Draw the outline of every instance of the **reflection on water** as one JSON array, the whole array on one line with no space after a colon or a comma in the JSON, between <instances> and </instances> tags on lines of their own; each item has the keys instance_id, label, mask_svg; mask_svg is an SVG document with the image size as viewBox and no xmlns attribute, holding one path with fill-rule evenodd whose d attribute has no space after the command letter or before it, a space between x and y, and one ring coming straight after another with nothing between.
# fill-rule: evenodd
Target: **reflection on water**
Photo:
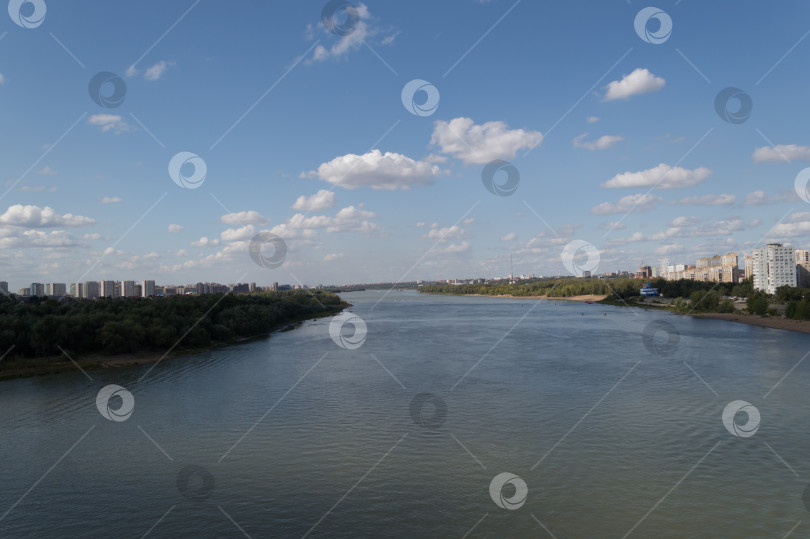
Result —
<instances>
[{"instance_id":1,"label":"reflection on water","mask_svg":"<svg viewBox=\"0 0 810 539\"><path fill-rule=\"evenodd\" d=\"M360 322L330 331L330 319L311 321L295 331L274 334L271 338L165 362L138 383L149 366L91 371L92 382L79 373L0 382L0 475L0 537L144 535L242 536L240 526L249 536L336 537L381 536L425 537L513 537L532 536L583 537L634 537L782 537L801 521L792 536L808 536L810 517L802 499L810 474L805 456L810 443L808 418L810 366L801 363L783 380L810 348L810 336L731 323L578 303L430 296L372 291L345 294ZM123 421L105 420L95 402L99 392L111 383L125 388L134 398L133 414ZM753 414L732 414L731 430L724 424L723 409L738 399L759 413L759 424L751 436Z\"/></svg>"}]
</instances>

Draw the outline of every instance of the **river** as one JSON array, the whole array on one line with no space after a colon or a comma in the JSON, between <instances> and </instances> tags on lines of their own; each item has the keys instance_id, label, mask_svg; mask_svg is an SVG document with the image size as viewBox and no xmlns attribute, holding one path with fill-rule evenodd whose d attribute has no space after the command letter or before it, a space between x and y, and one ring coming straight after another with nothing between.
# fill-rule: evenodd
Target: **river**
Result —
<instances>
[{"instance_id":1,"label":"river","mask_svg":"<svg viewBox=\"0 0 810 539\"><path fill-rule=\"evenodd\" d=\"M354 334L352 320L331 338L328 317L251 342L150 365L0 381L0 537L244 537L592 537L807 537L810 533L810 464L806 461L810 442L810 361L802 361L810 349L810 335L651 311L567 302L421 295L413 291L344 293L368 331Z\"/></svg>"}]
</instances>

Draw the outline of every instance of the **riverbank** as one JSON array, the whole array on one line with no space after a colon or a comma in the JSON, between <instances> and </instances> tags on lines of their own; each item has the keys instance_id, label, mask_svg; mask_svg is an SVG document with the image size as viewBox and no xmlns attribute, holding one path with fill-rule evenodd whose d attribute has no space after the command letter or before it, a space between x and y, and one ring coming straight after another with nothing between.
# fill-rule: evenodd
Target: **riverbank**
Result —
<instances>
[{"instance_id":1,"label":"riverbank","mask_svg":"<svg viewBox=\"0 0 810 539\"><path fill-rule=\"evenodd\" d=\"M70 359L64 355L21 359L16 361L8 361L0 363L0 380L54 374L82 369L88 371L99 369L128 367L148 364L170 360L236 344L240 344L269 337L274 333L287 331L300 327L305 321L334 316L352 304L346 303L331 309L309 316L284 322L268 332L253 336L235 339L227 342L212 342L210 346L198 348L185 348L168 352L164 350L145 351L113 355L96 353L78 356L71 354Z\"/></svg>"},{"instance_id":2,"label":"riverbank","mask_svg":"<svg viewBox=\"0 0 810 539\"><path fill-rule=\"evenodd\" d=\"M775 329L779 329L806 333L810 334L810 321L806 320L795 320L784 318L780 316L772 316L764 317L757 315L738 313L690 313L689 316L699 318L716 319Z\"/></svg>"},{"instance_id":3,"label":"riverbank","mask_svg":"<svg viewBox=\"0 0 810 539\"><path fill-rule=\"evenodd\" d=\"M506 298L511 299L539 299L557 301L557 300L564 301L584 302L589 301L595 302L600 301L609 296L606 295L592 295L594 294L563 297L557 297L541 295L539 296L517 296L509 294L494 295L484 294L450 294L434 293L430 292L424 294L431 294L451 296L478 297Z\"/></svg>"}]
</instances>

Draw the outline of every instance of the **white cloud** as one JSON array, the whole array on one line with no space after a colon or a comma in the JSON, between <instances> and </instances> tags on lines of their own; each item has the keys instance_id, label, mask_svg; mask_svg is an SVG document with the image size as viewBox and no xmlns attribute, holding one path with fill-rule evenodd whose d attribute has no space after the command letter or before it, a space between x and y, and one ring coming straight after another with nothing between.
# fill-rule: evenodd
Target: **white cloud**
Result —
<instances>
[{"instance_id":1,"label":"white cloud","mask_svg":"<svg viewBox=\"0 0 810 539\"><path fill-rule=\"evenodd\" d=\"M221 239L226 242L239 241L249 239L253 237L256 233L253 225L247 225L237 229L227 229L221 233Z\"/></svg>"},{"instance_id":2,"label":"white cloud","mask_svg":"<svg viewBox=\"0 0 810 539\"><path fill-rule=\"evenodd\" d=\"M628 227L624 223L617 221L610 222L599 224L599 229L607 231L626 229Z\"/></svg>"},{"instance_id":3,"label":"white cloud","mask_svg":"<svg viewBox=\"0 0 810 539\"><path fill-rule=\"evenodd\" d=\"M452 255L465 253L470 250L470 245L467 241L463 241L458 244L451 244L443 248L439 248L432 251L437 254L443 254Z\"/></svg>"},{"instance_id":4,"label":"white cloud","mask_svg":"<svg viewBox=\"0 0 810 539\"><path fill-rule=\"evenodd\" d=\"M683 252L685 248L684 244L675 243L671 243L662 245L654 250L655 254L660 255L666 255Z\"/></svg>"},{"instance_id":5,"label":"white cloud","mask_svg":"<svg viewBox=\"0 0 810 539\"><path fill-rule=\"evenodd\" d=\"M684 198L674 203L680 205L712 206L732 205L736 203L736 196L728 194L708 194L706 195L696 196Z\"/></svg>"},{"instance_id":6,"label":"white cloud","mask_svg":"<svg viewBox=\"0 0 810 539\"><path fill-rule=\"evenodd\" d=\"M339 210L335 217L331 217L323 215L307 216L303 214L296 214L286 222L272 228L271 232L283 238L312 238L316 236L318 230L325 230L329 233L344 232L359 232L367 235L377 230L378 226L370 221L378 216L373 212L359 209L351 206Z\"/></svg>"},{"instance_id":7,"label":"white cloud","mask_svg":"<svg viewBox=\"0 0 810 539\"><path fill-rule=\"evenodd\" d=\"M668 189L690 187L696 185L706 179L712 172L703 166L693 170L675 167L662 163L656 167L638 172L626 172L615 176L601 185L606 188L655 187L662 189Z\"/></svg>"},{"instance_id":8,"label":"white cloud","mask_svg":"<svg viewBox=\"0 0 810 539\"><path fill-rule=\"evenodd\" d=\"M0 85L1 85L5 83L5 79L4 77L0 72Z\"/></svg>"},{"instance_id":9,"label":"white cloud","mask_svg":"<svg viewBox=\"0 0 810 539\"><path fill-rule=\"evenodd\" d=\"M448 122L442 121L435 122L434 129L431 139L431 144L437 145L442 153L449 154L467 164L485 164L497 159L512 160L520 149L535 147L543 141L543 135L538 131L528 131L521 129L510 130L507 124L501 121L487 122L481 125L476 125L471 118L459 117Z\"/></svg>"},{"instance_id":10,"label":"white cloud","mask_svg":"<svg viewBox=\"0 0 810 539\"><path fill-rule=\"evenodd\" d=\"M603 150L612 146L623 139L623 136L607 135L600 137L594 141L584 142L584 138L588 136L587 132L574 138L572 141L574 147L587 149L592 151L597 150Z\"/></svg>"},{"instance_id":11,"label":"white cloud","mask_svg":"<svg viewBox=\"0 0 810 539\"><path fill-rule=\"evenodd\" d=\"M670 223L666 229L653 235L648 239L658 241L679 237L729 236L735 232L743 231L756 225L756 223L750 224L746 224L740 217L731 217L711 222L706 222L694 217L678 217Z\"/></svg>"},{"instance_id":12,"label":"white cloud","mask_svg":"<svg viewBox=\"0 0 810 539\"><path fill-rule=\"evenodd\" d=\"M58 174L58 171L52 169L48 166L44 166L43 168L38 171L37 170L37 174L44 175L54 175Z\"/></svg>"},{"instance_id":13,"label":"white cloud","mask_svg":"<svg viewBox=\"0 0 810 539\"><path fill-rule=\"evenodd\" d=\"M0 227L0 249L22 248L26 249L35 248L64 248L81 246L81 242L76 238L63 230L53 230L49 232L38 230L25 230Z\"/></svg>"},{"instance_id":14,"label":"white cloud","mask_svg":"<svg viewBox=\"0 0 810 539\"><path fill-rule=\"evenodd\" d=\"M773 147L767 146L756 148L752 155L752 159L757 163L761 162L804 161L810 161L810 147L792 144L788 145L777 145Z\"/></svg>"},{"instance_id":15,"label":"white cloud","mask_svg":"<svg viewBox=\"0 0 810 539\"><path fill-rule=\"evenodd\" d=\"M594 116L590 116L585 120L589 123L595 123L599 121L600 120L598 117Z\"/></svg>"},{"instance_id":16,"label":"white cloud","mask_svg":"<svg viewBox=\"0 0 810 539\"><path fill-rule=\"evenodd\" d=\"M322 211L330 208L335 205L335 196L334 192L327 190L320 190L309 197L303 195L299 196L295 203L293 204L292 209L303 211Z\"/></svg>"},{"instance_id":17,"label":"white cloud","mask_svg":"<svg viewBox=\"0 0 810 539\"><path fill-rule=\"evenodd\" d=\"M184 257L188 256L189 252L185 249L180 249L174 254L179 257Z\"/></svg>"},{"instance_id":18,"label":"white cloud","mask_svg":"<svg viewBox=\"0 0 810 539\"><path fill-rule=\"evenodd\" d=\"M376 149L363 155L349 154L337 157L326 163L321 164L316 171L311 171L301 176L317 177L332 184L349 189L365 186L380 190L409 189L414 185L424 185L429 184L432 178L445 174L439 167L424 161L416 161L404 155L390 152L383 154Z\"/></svg>"},{"instance_id":19,"label":"white cloud","mask_svg":"<svg viewBox=\"0 0 810 539\"><path fill-rule=\"evenodd\" d=\"M166 61L161 60L150 67L145 71L144 78L149 81L158 81L168 68L170 66Z\"/></svg>"},{"instance_id":20,"label":"white cloud","mask_svg":"<svg viewBox=\"0 0 810 539\"><path fill-rule=\"evenodd\" d=\"M199 240L191 242L191 246L203 247L216 246L220 243L219 239L210 239L204 236L199 239Z\"/></svg>"},{"instance_id":21,"label":"white cloud","mask_svg":"<svg viewBox=\"0 0 810 539\"><path fill-rule=\"evenodd\" d=\"M170 224L168 227L168 232L173 233L173 234L180 233L184 228L184 227L178 224Z\"/></svg>"},{"instance_id":22,"label":"white cloud","mask_svg":"<svg viewBox=\"0 0 810 539\"><path fill-rule=\"evenodd\" d=\"M603 100L607 101L619 99L627 99L634 95L654 92L663 88L665 84L665 80L652 74L647 68L637 68L630 74L625 76L620 80L610 82L607 87L607 91Z\"/></svg>"},{"instance_id":23,"label":"white cloud","mask_svg":"<svg viewBox=\"0 0 810 539\"><path fill-rule=\"evenodd\" d=\"M424 237L435 239L441 239L445 240L455 238L466 237L466 230L457 225L452 225L454 226L441 228L435 227L431 228Z\"/></svg>"},{"instance_id":24,"label":"white cloud","mask_svg":"<svg viewBox=\"0 0 810 539\"><path fill-rule=\"evenodd\" d=\"M108 204L121 202L123 200L119 197L103 197L100 201L104 204Z\"/></svg>"},{"instance_id":25,"label":"white cloud","mask_svg":"<svg viewBox=\"0 0 810 539\"><path fill-rule=\"evenodd\" d=\"M76 227L89 225L95 223L93 219L81 216L75 216L69 213L62 215L58 214L51 208L47 206L43 208L32 205L23 206L18 204L9 207L7 211L0 216L0 225L33 228L62 227Z\"/></svg>"},{"instance_id":26,"label":"white cloud","mask_svg":"<svg viewBox=\"0 0 810 539\"><path fill-rule=\"evenodd\" d=\"M791 215L786 222L775 225L767 234L767 238L787 238L800 236L804 236L810 234L810 212L800 212Z\"/></svg>"},{"instance_id":27,"label":"white cloud","mask_svg":"<svg viewBox=\"0 0 810 539\"><path fill-rule=\"evenodd\" d=\"M100 239L101 235L97 233L88 233L83 235L83 239L91 241Z\"/></svg>"},{"instance_id":28,"label":"white cloud","mask_svg":"<svg viewBox=\"0 0 810 539\"><path fill-rule=\"evenodd\" d=\"M88 124L98 126L102 132L112 131L116 134L122 133L130 130L130 126L118 115L99 113L100 114L95 114L89 117Z\"/></svg>"},{"instance_id":29,"label":"white cloud","mask_svg":"<svg viewBox=\"0 0 810 539\"><path fill-rule=\"evenodd\" d=\"M336 260L342 258L344 255L341 253L334 253L332 254L327 254L323 259L324 262L328 262Z\"/></svg>"},{"instance_id":30,"label":"white cloud","mask_svg":"<svg viewBox=\"0 0 810 539\"><path fill-rule=\"evenodd\" d=\"M512 241L516 239L517 239L517 234L514 232L512 232L500 237L500 241L505 242Z\"/></svg>"},{"instance_id":31,"label":"white cloud","mask_svg":"<svg viewBox=\"0 0 810 539\"><path fill-rule=\"evenodd\" d=\"M352 32L340 37L338 41L329 48L323 45L318 44L315 48L312 57L307 63L324 61L330 58L340 58L353 51L358 50L367 39L378 32L369 26L367 21L370 17L369 11L366 5L359 3L355 7L358 18L356 25ZM318 27L325 32L327 32L320 22Z\"/></svg>"},{"instance_id":32,"label":"white cloud","mask_svg":"<svg viewBox=\"0 0 810 539\"><path fill-rule=\"evenodd\" d=\"M798 197L795 191L793 190L784 191L773 195L767 195L763 190L758 190L752 192L747 195L743 203L745 205L765 205L798 201Z\"/></svg>"},{"instance_id":33,"label":"white cloud","mask_svg":"<svg viewBox=\"0 0 810 539\"><path fill-rule=\"evenodd\" d=\"M235 213L226 214L221 217L221 222L227 225L234 226L256 225L263 226L270 222L269 218L262 216L258 211L248 210L250 211L233 212Z\"/></svg>"},{"instance_id":34,"label":"white cloud","mask_svg":"<svg viewBox=\"0 0 810 539\"><path fill-rule=\"evenodd\" d=\"M136 76L140 73L137 69L133 63L125 72L125 76L128 78L132 78L130 77Z\"/></svg>"},{"instance_id":35,"label":"white cloud","mask_svg":"<svg viewBox=\"0 0 810 539\"><path fill-rule=\"evenodd\" d=\"M606 202L599 204L590 210L591 213L597 215L607 215L627 213L631 211L640 212L644 212L649 211L653 208L655 203L661 200L660 198L648 193L646 194L636 194L623 197L616 203Z\"/></svg>"}]
</instances>

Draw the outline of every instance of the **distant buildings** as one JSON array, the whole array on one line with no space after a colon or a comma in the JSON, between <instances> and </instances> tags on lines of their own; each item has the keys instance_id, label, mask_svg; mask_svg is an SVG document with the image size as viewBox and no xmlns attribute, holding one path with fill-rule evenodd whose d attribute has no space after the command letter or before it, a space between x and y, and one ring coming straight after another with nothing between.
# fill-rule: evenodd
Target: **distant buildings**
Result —
<instances>
[{"instance_id":1,"label":"distant buildings","mask_svg":"<svg viewBox=\"0 0 810 539\"><path fill-rule=\"evenodd\" d=\"M156 293L155 281L151 280L143 280L141 286L142 292L141 297L155 297Z\"/></svg>"},{"instance_id":2,"label":"distant buildings","mask_svg":"<svg viewBox=\"0 0 810 539\"><path fill-rule=\"evenodd\" d=\"M4 281L0 281L0 294L7 295L8 293L8 282Z\"/></svg>"},{"instance_id":3,"label":"distant buildings","mask_svg":"<svg viewBox=\"0 0 810 539\"><path fill-rule=\"evenodd\" d=\"M797 276L797 286L804 287L810 287L810 250L802 249L797 249L795 252Z\"/></svg>"},{"instance_id":4,"label":"distant buildings","mask_svg":"<svg viewBox=\"0 0 810 539\"><path fill-rule=\"evenodd\" d=\"M120 290L120 296L127 298L131 297L135 297L135 285L134 281L121 281Z\"/></svg>"},{"instance_id":5,"label":"distant buildings","mask_svg":"<svg viewBox=\"0 0 810 539\"><path fill-rule=\"evenodd\" d=\"M67 291L65 283L47 283L45 286L45 295L50 296L62 296L66 295Z\"/></svg>"},{"instance_id":6,"label":"distant buildings","mask_svg":"<svg viewBox=\"0 0 810 539\"><path fill-rule=\"evenodd\" d=\"M753 285L755 290L761 290L774 295L778 287L785 286L797 286L797 267L795 250L778 243L774 243L758 249L754 249L752 257Z\"/></svg>"},{"instance_id":7,"label":"distant buildings","mask_svg":"<svg viewBox=\"0 0 810 539\"><path fill-rule=\"evenodd\" d=\"M28 295L37 297L45 295L45 285L41 283L31 283L28 290Z\"/></svg>"},{"instance_id":8,"label":"distant buildings","mask_svg":"<svg viewBox=\"0 0 810 539\"><path fill-rule=\"evenodd\" d=\"M738 253L729 253L725 255L717 255L699 259L695 265L662 265L657 272L659 277L669 280L677 280L682 279L713 282L738 283L740 275Z\"/></svg>"}]
</instances>

